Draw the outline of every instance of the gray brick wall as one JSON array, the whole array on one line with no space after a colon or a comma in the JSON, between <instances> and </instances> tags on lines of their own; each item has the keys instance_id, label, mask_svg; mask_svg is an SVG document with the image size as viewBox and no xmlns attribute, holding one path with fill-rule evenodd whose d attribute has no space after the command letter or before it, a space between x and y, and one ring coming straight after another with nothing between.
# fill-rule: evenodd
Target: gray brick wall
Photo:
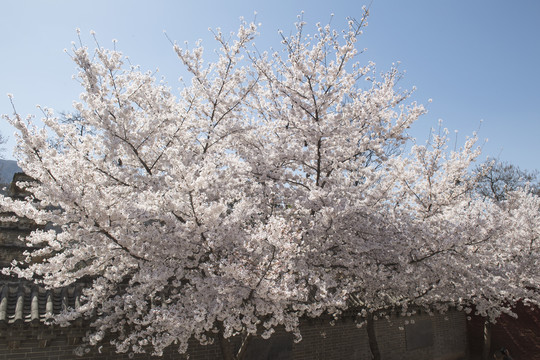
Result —
<instances>
[{"instance_id":1,"label":"gray brick wall","mask_svg":"<svg viewBox=\"0 0 540 360\"><path fill-rule=\"evenodd\" d=\"M344 320L338 321L334 326L330 326L328 320L320 319L306 320L302 325L302 341L293 345L293 358L300 360L320 359L321 360L339 360L343 359L358 360L371 359L371 355L367 338L367 334L365 328L359 328L351 317Z\"/></svg>"},{"instance_id":2,"label":"gray brick wall","mask_svg":"<svg viewBox=\"0 0 540 360\"><path fill-rule=\"evenodd\" d=\"M420 360L425 359L454 360L467 358L467 342L465 316L460 311L431 316L425 313L411 317L392 316L388 319L376 320L375 329L383 360ZM294 344L291 335L280 329L270 341L258 340L252 343L253 347L249 354L249 360L370 360L371 356L365 327L358 328L352 317L337 321L333 326L329 326L329 319L306 319L301 323L302 341ZM37 359L63 360L68 359L136 359L159 359L148 355L115 354L110 347L104 345L100 354L96 349L82 357L76 357L73 352L84 331L84 327L53 328L40 324L36 326L24 323L22 326L12 325L0 325L0 360ZM431 346L407 350L407 333L411 328L406 326L412 322L430 321L432 339ZM221 358L221 352L217 343L204 347L192 340L189 348L189 360L215 360ZM172 359L183 360L187 357L179 355L176 348L172 347L166 350L162 359Z\"/></svg>"},{"instance_id":3,"label":"gray brick wall","mask_svg":"<svg viewBox=\"0 0 540 360\"><path fill-rule=\"evenodd\" d=\"M467 359L467 345L466 322L465 315L461 312L453 311L445 314L439 314L433 315L425 314L419 314L411 317L394 315L387 319L378 320L375 324L375 328L382 359L387 360L416 360L420 359L447 360ZM413 330L412 324L429 322L431 325L431 346L410 349L407 345L407 331ZM429 336L423 333L422 336Z\"/></svg>"}]
</instances>

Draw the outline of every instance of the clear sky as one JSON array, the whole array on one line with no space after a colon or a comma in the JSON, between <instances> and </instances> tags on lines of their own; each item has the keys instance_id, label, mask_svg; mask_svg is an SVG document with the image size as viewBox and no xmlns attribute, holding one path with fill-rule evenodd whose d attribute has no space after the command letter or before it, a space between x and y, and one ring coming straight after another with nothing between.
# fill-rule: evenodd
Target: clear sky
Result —
<instances>
[{"instance_id":1,"label":"clear sky","mask_svg":"<svg viewBox=\"0 0 540 360\"><path fill-rule=\"evenodd\" d=\"M412 99L427 105L429 113L421 118L411 132L421 141L426 140L430 127L436 127L439 118L450 131L458 130L458 144L478 129L481 142L488 137L482 157L497 157L531 170L540 168L540 0L373 0L367 27L358 45L368 50L358 59L362 62L375 61L380 72L387 71L393 62L400 62L399 68L407 73L398 86L405 88L418 87ZM186 40L192 43L200 38L208 51L214 47L208 27L219 27L227 31L236 30L240 15L251 21L256 10L261 34L257 43L258 49L279 48L278 29L287 33L293 30L297 15L303 10L308 25L328 22L331 13L335 14L332 24L339 28L343 27L347 17L361 18L363 5L369 5L369 0L297 1L293 0L249 1L98 0L6 0L1 2L0 31L0 114L11 114L12 110L6 94L13 93L18 113L40 115L34 105L38 104L69 113L82 88L71 78L77 69L64 51L76 38L75 29L80 27L85 44L94 46L89 31L95 30L101 46L112 46L111 39L118 39L117 47L146 70L159 70L173 88L177 87L176 78L186 75L162 31L181 44ZM12 150L15 143L14 130L2 119L0 131L10 137L4 157L13 159Z\"/></svg>"}]
</instances>

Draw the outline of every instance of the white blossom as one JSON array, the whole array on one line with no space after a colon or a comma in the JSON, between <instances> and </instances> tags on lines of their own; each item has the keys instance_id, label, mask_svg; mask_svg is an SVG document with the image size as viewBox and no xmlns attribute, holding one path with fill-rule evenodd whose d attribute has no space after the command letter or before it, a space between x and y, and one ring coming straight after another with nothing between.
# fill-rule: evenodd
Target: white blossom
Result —
<instances>
[{"instance_id":1,"label":"white blossom","mask_svg":"<svg viewBox=\"0 0 540 360\"><path fill-rule=\"evenodd\" d=\"M62 123L47 110L44 131L16 115L7 118L19 130L18 155L20 167L38 182L27 184L34 196L23 201L1 198L1 206L50 227L32 232L27 241L45 246L31 255L40 261L6 270L38 281L50 287L63 286L79 281L87 283L81 307L57 318L60 323L95 314L86 342L94 346L110 336L118 351L134 353L148 351L158 354L173 343L184 353L192 336L204 344L211 342L214 332L225 338L241 334L270 336L280 324L300 341L299 318L327 313L339 317L355 297L368 312L397 308L406 315L413 304L440 311L458 305L494 319L519 299L539 303L539 199L523 190L514 191L502 205L477 198L472 190L476 180L468 170L479 154L473 135L460 149L448 150L448 131L434 133L429 144L413 146L408 154L401 151L410 139L407 130L426 109L408 99L410 92L395 91L400 74L395 67L382 76L375 75L374 63L354 64L362 24L352 20L343 34L318 24L315 36L303 36L305 24L300 15L296 35L282 36L283 52L257 52L248 47L257 35L257 25L243 22L233 39L215 30L219 50L216 62L205 62L202 44L189 51L175 44L174 50L193 78L178 95L138 67L125 66L125 57L117 50L74 48L71 55L79 70L77 77L84 90L73 108L80 113L80 123Z\"/></svg>"}]
</instances>

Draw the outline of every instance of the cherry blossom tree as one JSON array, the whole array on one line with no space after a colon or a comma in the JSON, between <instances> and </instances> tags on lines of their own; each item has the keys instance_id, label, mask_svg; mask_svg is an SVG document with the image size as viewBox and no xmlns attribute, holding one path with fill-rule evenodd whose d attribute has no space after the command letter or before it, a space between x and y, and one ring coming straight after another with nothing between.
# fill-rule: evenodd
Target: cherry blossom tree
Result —
<instances>
[{"instance_id":1,"label":"cherry blossom tree","mask_svg":"<svg viewBox=\"0 0 540 360\"><path fill-rule=\"evenodd\" d=\"M379 77L373 63L357 64L357 41L365 24L352 20L343 33L317 24L314 35L304 35L306 25L300 18L295 35L282 36L282 52L261 52L252 46L258 30L255 24L243 23L233 37L215 31L220 54L215 62L204 63L201 43L189 51L174 44L174 50L192 77L179 94L138 67L125 65L122 53L98 47L91 52L85 45L71 51L79 70L78 78L84 90L74 107L79 115L76 122L62 121L46 108L43 129L15 114L7 119L20 131L17 151L21 168L38 182L27 184L34 196L23 202L2 198L2 205L47 227L32 232L27 241L43 247L29 255L28 264L17 264L5 271L55 288L78 282L87 283L80 306L55 319L63 324L84 316L93 320L85 344L95 345L109 338L119 352L151 352L158 355L173 343L181 353L188 351L188 340L194 338L203 344L218 341L225 359L242 359L252 336L268 337L281 325L301 341L300 318L329 314L337 318L355 300L361 317L372 319L372 315L395 309L405 312L413 305L443 311L451 306L475 308L493 319L519 298L538 303L538 198L519 189L508 196L506 207L476 197L472 191L478 179L469 170L479 153L472 136L460 150L448 151L446 130L433 134L431 143L417 146L406 131L426 109L408 100L410 92L395 89L400 74L396 68ZM243 340L236 349L229 340L237 335ZM412 144L410 154L403 151L405 144Z\"/></svg>"},{"instance_id":2,"label":"cherry blossom tree","mask_svg":"<svg viewBox=\"0 0 540 360\"><path fill-rule=\"evenodd\" d=\"M513 221L507 225L513 229L513 233L530 241L529 249L518 246L519 251L514 254L512 261L519 262L527 258L524 263L527 269L521 277L527 281L526 287L538 290L539 279L537 273L538 261L530 256L535 247L538 237L538 231L534 229L534 224L538 223L538 215L531 211L526 215L522 212L521 206L527 204L532 198L516 191L524 191L539 195L540 186L537 179L537 172L531 172L521 169L516 165L498 160L488 159L483 163L476 166L474 170L479 177L474 190L481 198L488 199L498 205L505 208L513 214L521 213L519 217L513 216ZM482 359L488 359L491 351L492 323L489 318L485 318L483 328L483 340ZM526 220L527 215L533 217ZM526 211L530 210L526 205ZM519 218L520 222L515 222Z\"/></svg>"}]
</instances>

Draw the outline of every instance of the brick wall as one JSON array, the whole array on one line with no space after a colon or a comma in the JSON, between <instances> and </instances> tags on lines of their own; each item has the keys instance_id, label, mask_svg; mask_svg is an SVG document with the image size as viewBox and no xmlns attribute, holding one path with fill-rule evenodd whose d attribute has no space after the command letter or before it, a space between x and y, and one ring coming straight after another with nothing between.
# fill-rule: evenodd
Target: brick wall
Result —
<instances>
[{"instance_id":1,"label":"brick wall","mask_svg":"<svg viewBox=\"0 0 540 360\"><path fill-rule=\"evenodd\" d=\"M426 314L421 314L410 317L392 316L388 319L379 320L375 324L375 329L382 358L390 360L413 360L424 359L455 360L467 358L467 340L465 315L461 312L453 311L445 314L430 315ZM424 343L419 347L406 340L411 339L414 331L420 331L419 335L423 338L418 340ZM414 329L419 324L425 327L430 325L431 331L422 332L423 329Z\"/></svg>"},{"instance_id":2,"label":"brick wall","mask_svg":"<svg viewBox=\"0 0 540 360\"><path fill-rule=\"evenodd\" d=\"M407 317L392 316L388 319L376 320L375 329L382 358L386 360L418 360L425 359L454 360L467 358L467 345L465 315L460 312L433 315L423 314ZM279 329L270 340L255 339L250 345L248 360L370 360L371 356L365 327L358 328L352 318L337 321L334 326L330 326L328 319L307 319L301 323L302 341L294 344L292 335ZM84 327L53 328L40 324L36 326L26 324L20 328L15 325L0 327L0 360L35 359L59 360L64 359L155 359L148 355L115 354L108 346L103 346L100 353L95 349L82 357L75 357L73 352L84 331ZM192 340L189 349L189 360L214 360L222 358L218 344L202 346ZM187 359L179 354L176 348L172 347L166 350L162 359ZM420 337L414 338L415 331L419 331Z\"/></svg>"},{"instance_id":3,"label":"brick wall","mask_svg":"<svg viewBox=\"0 0 540 360\"><path fill-rule=\"evenodd\" d=\"M302 325L302 341L293 345L293 358L300 360L309 360L313 359L328 360L348 359L353 360L366 360L371 359L371 354L369 347L366 330L358 327L352 318L346 318L343 320L337 321L333 327L329 325L328 319L318 319L306 320Z\"/></svg>"},{"instance_id":4,"label":"brick wall","mask_svg":"<svg viewBox=\"0 0 540 360\"><path fill-rule=\"evenodd\" d=\"M62 360L73 359L88 360L92 359L103 360L122 360L127 359L140 360L144 359L179 360L187 360L186 356L180 355L175 347L169 347L162 357L156 357L145 354L131 354L127 353L117 354L111 346L105 345L99 348L93 348L87 353L82 356L76 356L74 353L84 329L60 328L53 329L41 325L37 327L22 329L0 329L0 360L38 359L43 360ZM221 351L218 345L202 346L193 340L190 345L191 350L189 360L215 360L221 358Z\"/></svg>"}]
</instances>

